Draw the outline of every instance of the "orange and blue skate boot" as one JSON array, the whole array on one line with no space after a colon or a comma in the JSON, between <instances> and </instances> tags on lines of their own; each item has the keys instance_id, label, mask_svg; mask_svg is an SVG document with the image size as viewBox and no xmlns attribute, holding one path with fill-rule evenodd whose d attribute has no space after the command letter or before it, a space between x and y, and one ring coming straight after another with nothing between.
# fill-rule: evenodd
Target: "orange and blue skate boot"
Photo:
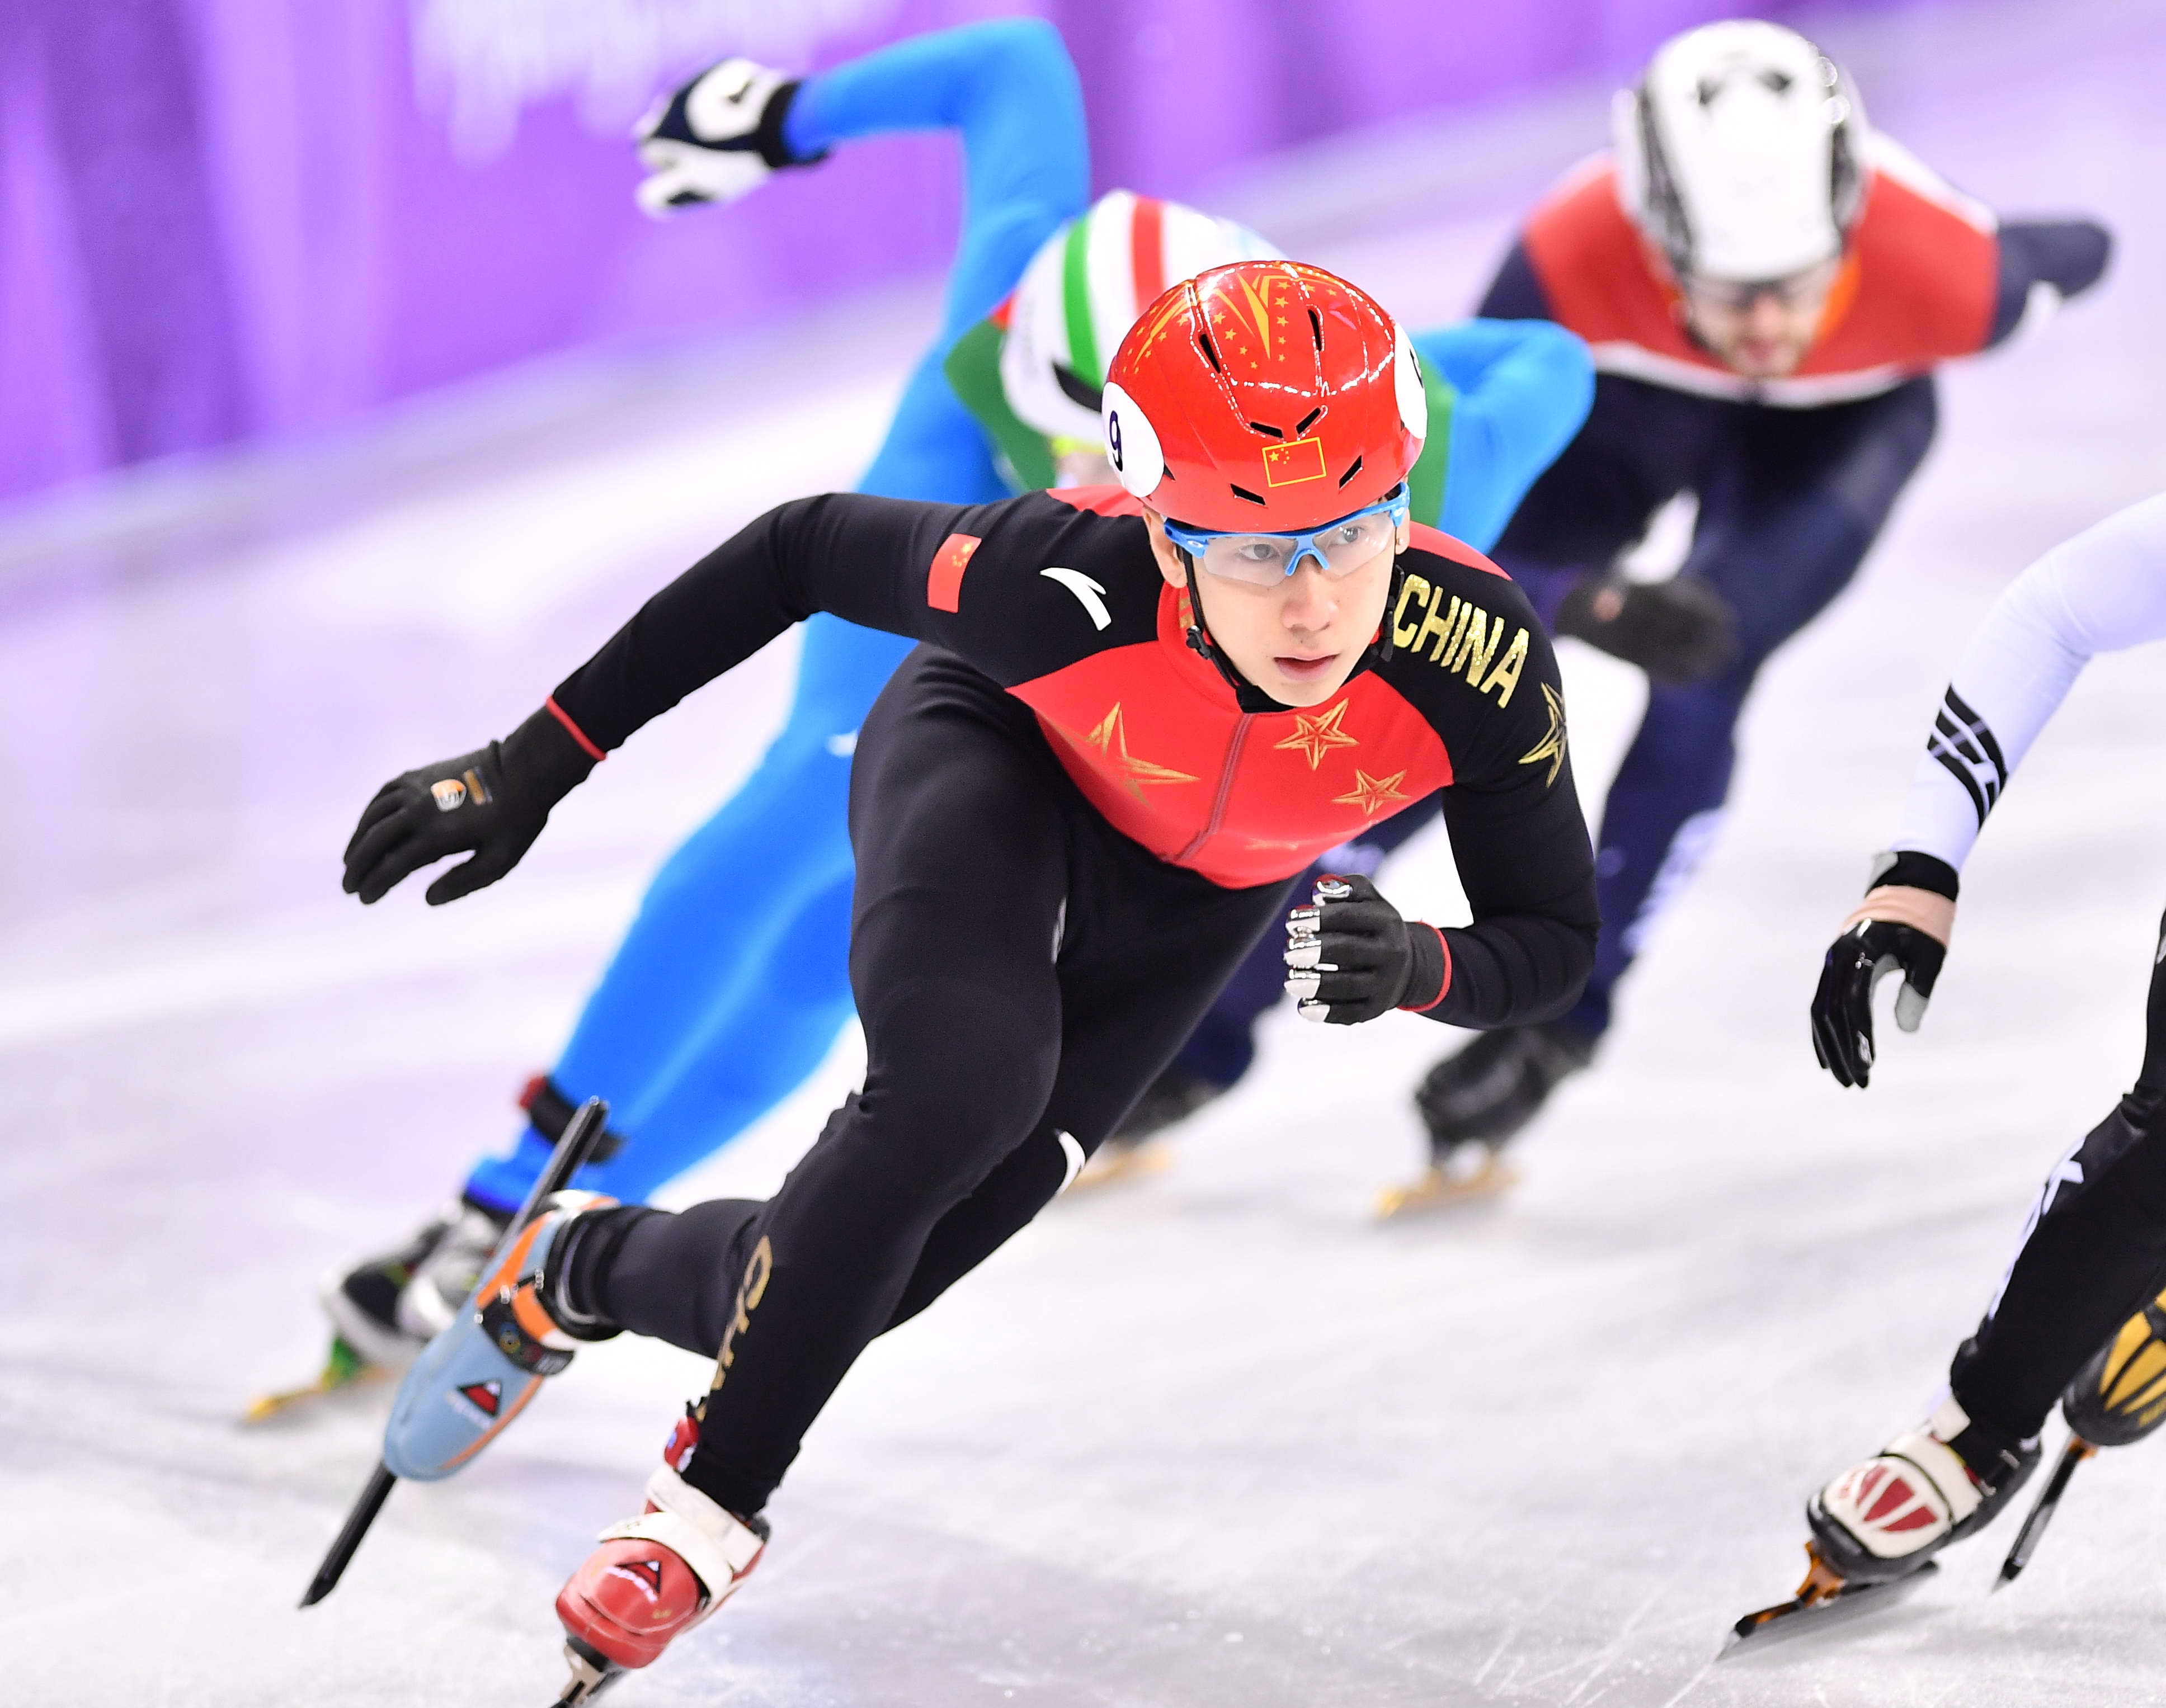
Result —
<instances>
[{"instance_id":1,"label":"orange and blue skate boot","mask_svg":"<svg viewBox=\"0 0 2166 1708\"><path fill-rule=\"evenodd\" d=\"M563 1297L563 1271L577 1238L581 1217L615 1206L615 1200L591 1192L567 1190L549 1196L508 1247L486 1264L473 1291L449 1325L427 1343L407 1372L394 1402L384 1438L383 1465L398 1477L425 1482L448 1477L473 1458L531 1401L544 1380L568 1367L578 1343L607 1339L620 1331L616 1326L572 1312Z\"/></svg>"}]
</instances>

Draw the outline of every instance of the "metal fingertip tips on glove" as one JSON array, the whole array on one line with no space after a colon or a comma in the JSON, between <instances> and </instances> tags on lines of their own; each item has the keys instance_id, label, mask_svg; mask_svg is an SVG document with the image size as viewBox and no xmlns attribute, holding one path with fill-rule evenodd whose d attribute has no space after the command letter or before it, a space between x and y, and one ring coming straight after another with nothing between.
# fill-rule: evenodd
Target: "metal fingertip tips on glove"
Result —
<instances>
[{"instance_id":1,"label":"metal fingertip tips on glove","mask_svg":"<svg viewBox=\"0 0 2166 1708\"><path fill-rule=\"evenodd\" d=\"M1297 1000L1297 1011L1304 1020L1327 1022L1330 1006L1317 999L1323 972L1334 969L1321 963L1320 919L1323 903L1344 899L1351 890L1338 879L1326 878L1315 883L1313 904L1291 909L1285 922L1288 941L1283 958L1290 971L1284 985L1287 994Z\"/></svg>"},{"instance_id":2,"label":"metal fingertip tips on glove","mask_svg":"<svg viewBox=\"0 0 2166 1708\"><path fill-rule=\"evenodd\" d=\"M1929 997L1907 981L1898 990L1894 1012L1897 1026L1906 1033L1914 1033L1918 1031L1929 1003Z\"/></svg>"}]
</instances>

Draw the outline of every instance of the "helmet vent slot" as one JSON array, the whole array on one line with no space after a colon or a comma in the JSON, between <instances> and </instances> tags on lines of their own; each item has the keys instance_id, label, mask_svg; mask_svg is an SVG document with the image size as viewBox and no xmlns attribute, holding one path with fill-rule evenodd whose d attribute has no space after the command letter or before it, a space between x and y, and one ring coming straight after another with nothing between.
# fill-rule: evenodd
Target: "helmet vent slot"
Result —
<instances>
[{"instance_id":1,"label":"helmet vent slot","mask_svg":"<svg viewBox=\"0 0 2166 1708\"><path fill-rule=\"evenodd\" d=\"M1079 406L1096 413L1101 409L1103 400L1102 388L1091 384L1070 367L1056 362L1053 366L1054 378L1063 395Z\"/></svg>"},{"instance_id":2,"label":"helmet vent slot","mask_svg":"<svg viewBox=\"0 0 2166 1708\"><path fill-rule=\"evenodd\" d=\"M1198 329L1197 335L1197 344L1214 372L1223 375L1224 369L1214 344L1208 333Z\"/></svg>"},{"instance_id":3,"label":"helmet vent slot","mask_svg":"<svg viewBox=\"0 0 2166 1708\"><path fill-rule=\"evenodd\" d=\"M1258 506L1267 507L1267 499L1239 485L1228 482L1229 489L1237 497Z\"/></svg>"},{"instance_id":4,"label":"helmet vent slot","mask_svg":"<svg viewBox=\"0 0 2166 1708\"><path fill-rule=\"evenodd\" d=\"M1253 431L1276 439L1283 440L1286 436L1281 428L1251 420L1246 424ZM1296 429L1297 435L1300 430Z\"/></svg>"},{"instance_id":5,"label":"helmet vent slot","mask_svg":"<svg viewBox=\"0 0 2166 1708\"><path fill-rule=\"evenodd\" d=\"M1294 429L1294 435L1297 438L1307 433L1308 430L1324 412L1323 406L1319 405L1302 419Z\"/></svg>"},{"instance_id":6,"label":"helmet vent slot","mask_svg":"<svg viewBox=\"0 0 2166 1708\"><path fill-rule=\"evenodd\" d=\"M1339 479L1337 484L1342 488L1357 477L1364 465L1364 456L1358 455Z\"/></svg>"},{"instance_id":7,"label":"helmet vent slot","mask_svg":"<svg viewBox=\"0 0 2166 1708\"><path fill-rule=\"evenodd\" d=\"M1311 325L1315 348L1320 352L1323 347L1323 339L1320 313L1317 308L1312 306L1307 311Z\"/></svg>"}]
</instances>

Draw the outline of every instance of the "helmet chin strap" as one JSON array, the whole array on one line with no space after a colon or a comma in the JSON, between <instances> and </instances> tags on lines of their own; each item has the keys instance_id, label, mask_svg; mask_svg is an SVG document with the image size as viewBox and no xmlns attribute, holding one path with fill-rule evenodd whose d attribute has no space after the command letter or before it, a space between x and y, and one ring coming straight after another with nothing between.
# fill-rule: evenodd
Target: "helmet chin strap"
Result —
<instances>
[{"instance_id":1,"label":"helmet chin strap","mask_svg":"<svg viewBox=\"0 0 2166 1708\"><path fill-rule=\"evenodd\" d=\"M1245 677L1210 637L1197 584L1195 559L1186 548L1176 546L1184 567L1191 617L1185 635L1186 645L1210 663L1234 690L1238 709L1246 714L1262 714L1296 709L1275 699ZM1389 661L1392 656L1392 614L1396 608L1405 574L1402 556L1395 552L1384 614L1376 635L1358 660L1347 681Z\"/></svg>"},{"instance_id":2,"label":"helmet chin strap","mask_svg":"<svg viewBox=\"0 0 2166 1708\"><path fill-rule=\"evenodd\" d=\"M1292 710L1249 680L1210 639L1198 587L1194 557L1186 548L1176 546L1184 566L1191 619L1186 633L1186 644L1211 664L1234 690L1238 707L1244 713L1257 714Z\"/></svg>"}]
</instances>

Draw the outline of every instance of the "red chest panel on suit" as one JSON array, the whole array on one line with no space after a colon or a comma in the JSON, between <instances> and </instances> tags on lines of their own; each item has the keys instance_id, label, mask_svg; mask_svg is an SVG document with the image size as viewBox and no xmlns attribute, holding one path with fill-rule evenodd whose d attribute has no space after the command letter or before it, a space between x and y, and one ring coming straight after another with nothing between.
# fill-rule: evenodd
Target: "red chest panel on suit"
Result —
<instances>
[{"instance_id":1,"label":"red chest panel on suit","mask_svg":"<svg viewBox=\"0 0 2166 1708\"><path fill-rule=\"evenodd\" d=\"M1851 272L1832 299L1828 323L1788 382L1885 370L1915 372L1980 349L1990 327L1997 279L1998 240L1955 209L1884 170L1875 170L1862 217L1852 237ZM1603 161L1577 171L1531 217L1524 234L1526 250L1556 317L1598 351L1631 345L1683 368L1716 376L1729 372L1688 337L1677 322L1672 287L1650 260L1645 243L1618 202L1614 164Z\"/></svg>"},{"instance_id":2,"label":"red chest panel on suit","mask_svg":"<svg viewBox=\"0 0 2166 1708\"><path fill-rule=\"evenodd\" d=\"M1032 707L1056 755L1087 798L1117 830L1165 859L1232 888L1288 878L1361 830L1452 781L1451 762L1439 735L1400 694L1372 672L1359 675L1327 704L1308 710L1244 714L1214 668L1186 646L1182 596L1169 587L1160 595L1156 640L1094 655L1010 690Z\"/></svg>"}]
</instances>

